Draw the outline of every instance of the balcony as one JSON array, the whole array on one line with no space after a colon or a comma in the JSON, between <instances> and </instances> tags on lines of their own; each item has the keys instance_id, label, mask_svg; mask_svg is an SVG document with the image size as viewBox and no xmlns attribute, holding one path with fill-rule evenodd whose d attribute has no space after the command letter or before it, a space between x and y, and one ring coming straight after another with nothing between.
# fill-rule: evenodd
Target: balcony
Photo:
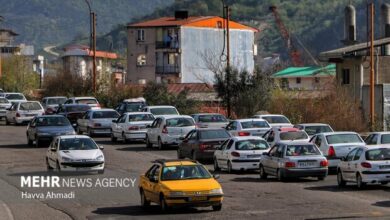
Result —
<instances>
[{"instance_id":1,"label":"balcony","mask_svg":"<svg viewBox=\"0 0 390 220\"><path fill-rule=\"evenodd\" d=\"M179 48L179 43L180 42L172 40L174 41L156 41L156 49L167 49L178 50Z\"/></svg>"},{"instance_id":2,"label":"balcony","mask_svg":"<svg viewBox=\"0 0 390 220\"><path fill-rule=\"evenodd\" d=\"M175 74L180 73L180 68L177 66L156 66L156 73L159 74Z\"/></svg>"}]
</instances>

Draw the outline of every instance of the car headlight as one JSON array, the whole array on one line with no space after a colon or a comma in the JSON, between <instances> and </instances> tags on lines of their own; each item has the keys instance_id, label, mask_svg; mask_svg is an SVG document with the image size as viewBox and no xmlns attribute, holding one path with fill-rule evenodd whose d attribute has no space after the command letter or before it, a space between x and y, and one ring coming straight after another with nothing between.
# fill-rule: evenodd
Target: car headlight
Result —
<instances>
[{"instance_id":1,"label":"car headlight","mask_svg":"<svg viewBox=\"0 0 390 220\"><path fill-rule=\"evenodd\" d=\"M73 160L67 157L61 157L62 161L67 162L69 162Z\"/></svg>"},{"instance_id":2,"label":"car headlight","mask_svg":"<svg viewBox=\"0 0 390 220\"><path fill-rule=\"evenodd\" d=\"M103 155L101 155L97 157L96 160L101 161L105 160L104 159Z\"/></svg>"},{"instance_id":3,"label":"car headlight","mask_svg":"<svg viewBox=\"0 0 390 220\"><path fill-rule=\"evenodd\" d=\"M181 196L185 195L185 193L181 191L173 191L168 194L171 196Z\"/></svg>"},{"instance_id":4,"label":"car headlight","mask_svg":"<svg viewBox=\"0 0 390 220\"><path fill-rule=\"evenodd\" d=\"M210 194L223 194L223 192L222 188L216 188L218 189L214 189L210 190Z\"/></svg>"}]
</instances>

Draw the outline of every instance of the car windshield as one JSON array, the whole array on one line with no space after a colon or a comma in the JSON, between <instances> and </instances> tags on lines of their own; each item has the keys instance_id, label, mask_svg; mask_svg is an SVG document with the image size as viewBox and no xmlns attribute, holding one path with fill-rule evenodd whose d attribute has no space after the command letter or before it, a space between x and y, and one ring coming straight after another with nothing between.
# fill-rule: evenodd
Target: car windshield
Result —
<instances>
[{"instance_id":1,"label":"car windshield","mask_svg":"<svg viewBox=\"0 0 390 220\"><path fill-rule=\"evenodd\" d=\"M257 140L253 139L255 140L245 140L237 141L235 144L236 151L237 150L243 151L248 150L265 150L269 148L269 147L266 141L264 140Z\"/></svg>"},{"instance_id":2,"label":"car windshield","mask_svg":"<svg viewBox=\"0 0 390 220\"><path fill-rule=\"evenodd\" d=\"M133 103L129 104L129 102L126 106L126 112L139 112L143 110L141 109L145 106L141 103Z\"/></svg>"},{"instance_id":3,"label":"car windshield","mask_svg":"<svg viewBox=\"0 0 390 220\"><path fill-rule=\"evenodd\" d=\"M70 123L68 119L64 117L39 117L41 118L37 118L36 125L37 126L39 127L44 126L70 126Z\"/></svg>"},{"instance_id":4,"label":"car windshield","mask_svg":"<svg viewBox=\"0 0 390 220\"><path fill-rule=\"evenodd\" d=\"M175 180L197 179L208 179L212 177L208 171L201 165L180 165L176 166L170 166L164 167L162 171L161 178L162 181Z\"/></svg>"},{"instance_id":5,"label":"car windshield","mask_svg":"<svg viewBox=\"0 0 390 220\"><path fill-rule=\"evenodd\" d=\"M381 143L384 144L390 143L390 134L385 134L381 135Z\"/></svg>"},{"instance_id":6,"label":"car windshield","mask_svg":"<svg viewBox=\"0 0 390 220\"><path fill-rule=\"evenodd\" d=\"M10 100L25 100L25 97L23 95L19 94L6 94L5 97L6 98Z\"/></svg>"},{"instance_id":7,"label":"car windshield","mask_svg":"<svg viewBox=\"0 0 390 220\"><path fill-rule=\"evenodd\" d=\"M286 117L282 116L263 116L262 118L266 120L269 123L286 123L290 124L289 120Z\"/></svg>"},{"instance_id":8,"label":"car windshield","mask_svg":"<svg viewBox=\"0 0 390 220\"><path fill-rule=\"evenodd\" d=\"M217 114L215 115L199 115L199 122L203 122L207 123L214 122L227 122L227 119L222 115Z\"/></svg>"},{"instance_id":9,"label":"car windshield","mask_svg":"<svg viewBox=\"0 0 390 220\"><path fill-rule=\"evenodd\" d=\"M77 99L75 102L79 104L97 104L97 100L95 99Z\"/></svg>"},{"instance_id":10,"label":"car windshield","mask_svg":"<svg viewBox=\"0 0 390 220\"><path fill-rule=\"evenodd\" d=\"M375 161L390 160L390 148L382 148L378 149L375 149L366 151L365 156L366 154L366 159L371 161Z\"/></svg>"},{"instance_id":11,"label":"car windshield","mask_svg":"<svg viewBox=\"0 0 390 220\"><path fill-rule=\"evenodd\" d=\"M151 113L155 115L178 115L178 113L175 108L153 108L149 110L151 111Z\"/></svg>"},{"instance_id":12,"label":"car windshield","mask_svg":"<svg viewBox=\"0 0 390 220\"><path fill-rule=\"evenodd\" d=\"M115 111L94 111L92 115L92 118L96 119L113 118L118 118L120 115Z\"/></svg>"},{"instance_id":13,"label":"car windshield","mask_svg":"<svg viewBox=\"0 0 390 220\"><path fill-rule=\"evenodd\" d=\"M89 110L90 108L91 110L90 106L84 105L75 105L71 106L67 106L66 109L67 112L84 112Z\"/></svg>"},{"instance_id":14,"label":"car windshield","mask_svg":"<svg viewBox=\"0 0 390 220\"><path fill-rule=\"evenodd\" d=\"M320 125L318 126L305 126L305 129L304 129L308 135L314 135L318 133L328 132L332 132L332 129L327 125Z\"/></svg>"},{"instance_id":15,"label":"car windshield","mask_svg":"<svg viewBox=\"0 0 390 220\"><path fill-rule=\"evenodd\" d=\"M144 121L152 121L156 118L151 114L133 114L135 115L130 115L128 116L128 120L129 122Z\"/></svg>"},{"instance_id":16,"label":"car windshield","mask_svg":"<svg viewBox=\"0 0 390 220\"><path fill-rule=\"evenodd\" d=\"M241 125L243 129L258 128L270 128L270 127L267 122L263 121L256 121L252 120L254 121L249 121L241 122Z\"/></svg>"},{"instance_id":17,"label":"car windshield","mask_svg":"<svg viewBox=\"0 0 390 220\"><path fill-rule=\"evenodd\" d=\"M288 132L284 132L280 133L280 139L283 140L296 140L307 139L309 138L305 132L303 131L292 131Z\"/></svg>"},{"instance_id":18,"label":"car windshield","mask_svg":"<svg viewBox=\"0 0 390 220\"><path fill-rule=\"evenodd\" d=\"M61 139L60 143L59 150L94 150L98 149L98 148L94 142L89 138L67 138L65 139Z\"/></svg>"},{"instance_id":19,"label":"car windshield","mask_svg":"<svg viewBox=\"0 0 390 220\"><path fill-rule=\"evenodd\" d=\"M286 149L286 156L300 156L317 155L321 155L321 154L317 147L313 145L288 145Z\"/></svg>"},{"instance_id":20,"label":"car windshield","mask_svg":"<svg viewBox=\"0 0 390 220\"><path fill-rule=\"evenodd\" d=\"M63 104L65 103L67 99L65 98L49 98L47 102L48 105L54 105Z\"/></svg>"},{"instance_id":21,"label":"car windshield","mask_svg":"<svg viewBox=\"0 0 390 220\"><path fill-rule=\"evenodd\" d=\"M42 109L41 105L37 102L24 102L20 103L19 111L20 110L42 110Z\"/></svg>"},{"instance_id":22,"label":"car windshield","mask_svg":"<svg viewBox=\"0 0 390 220\"><path fill-rule=\"evenodd\" d=\"M9 101L8 100L4 98L0 98L0 103L9 103Z\"/></svg>"},{"instance_id":23,"label":"car windshield","mask_svg":"<svg viewBox=\"0 0 390 220\"><path fill-rule=\"evenodd\" d=\"M200 139L216 139L229 138L230 136L228 132L226 130L222 129L220 130L208 130L200 131Z\"/></svg>"},{"instance_id":24,"label":"car windshield","mask_svg":"<svg viewBox=\"0 0 390 220\"><path fill-rule=\"evenodd\" d=\"M326 137L328 144L332 144L347 143L361 143L363 142L360 137L356 134L336 134L332 135L327 135Z\"/></svg>"},{"instance_id":25,"label":"car windshield","mask_svg":"<svg viewBox=\"0 0 390 220\"><path fill-rule=\"evenodd\" d=\"M194 119L188 118L171 118L166 120L166 127L183 127L194 126L195 124L193 120Z\"/></svg>"}]
</instances>

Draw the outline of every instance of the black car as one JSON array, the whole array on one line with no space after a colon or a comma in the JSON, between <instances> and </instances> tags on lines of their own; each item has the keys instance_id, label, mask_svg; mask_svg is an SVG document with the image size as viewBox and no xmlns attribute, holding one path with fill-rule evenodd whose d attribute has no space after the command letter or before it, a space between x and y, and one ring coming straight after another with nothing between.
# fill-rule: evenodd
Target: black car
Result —
<instances>
[{"instance_id":1,"label":"black car","mask_svg":"<svg viewBox=\"0 0 390 220\"><path fill-rule=\"evenodd\" d=\"M77 120L81 118L82 118L85 113L86 112L92 108L87 104L62 104L64 105L60 105L56 112L57 115L62 115L66 117L71 123L73 127L77 127Z\"/></svg>"}]
</instances>

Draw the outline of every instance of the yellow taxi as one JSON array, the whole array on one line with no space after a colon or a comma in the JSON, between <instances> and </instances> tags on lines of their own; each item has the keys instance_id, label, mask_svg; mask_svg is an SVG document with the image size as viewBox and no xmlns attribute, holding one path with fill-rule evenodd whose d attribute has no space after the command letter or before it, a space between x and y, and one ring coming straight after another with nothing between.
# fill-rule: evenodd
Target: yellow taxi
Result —
<instances>
[{"instance_id":1,"label":"yellow taxi","mask_svg":"<svg viewBox=\"0 0 390 220\"><path fill-rule=\"evenodd\" d=\"M214 176L201 164L195 161L185 160L156 160L149 170L145 174L140 176L139 187L142 206L149 206L151 202L159 204L162 210L164 211L172 207L190 206L195 207L201 207L212 206L214 211L218 211L222 209L223 192L221 186L216 180L219 176Z\"/></svg>"}]
</instances>

